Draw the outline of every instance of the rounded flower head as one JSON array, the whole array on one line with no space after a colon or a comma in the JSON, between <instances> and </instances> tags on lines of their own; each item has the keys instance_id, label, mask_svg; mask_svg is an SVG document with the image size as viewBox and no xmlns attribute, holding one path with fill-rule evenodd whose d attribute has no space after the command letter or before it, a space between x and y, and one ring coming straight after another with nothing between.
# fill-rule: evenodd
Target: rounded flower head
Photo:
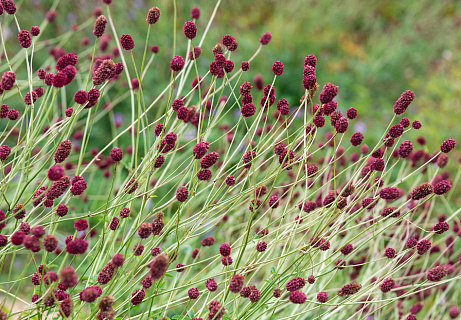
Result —
<instances>
[{"instance_id":1,"label":"rounded flower head","mask_svg":"<svg viewBox=\"0 0 461 320\"><path fill-rule=\"evenodd\" d=\"M111 150L110 155L111 159L115 162L120 162L122 160L123 156L123 152L120 148L116 147L115 147Z\"/></svg>"},{"instance_id":2,"label":"rounded flower head","mask_svg":"<svg viewBox=\"0 0 461 320\"><path fill-rule=\"evenodd\" d=\"M173 57L170 63L170 69L175 72L178 72L182 70L185 64L184 59L180 56L177 56Z\"/></svg>"},{"instance_id":3,"label":"rounded flower head","mask_svg":"<svg viewBox=\"0 0 461 320\"><path fill-rule=\"evenodd\" d=\"M264 241L262 241L258 243L256 247L257 251L260 252L264 252L267 248L267 243Z\"/></svg>"},{"instance_id":4,"label":"rounded flower head","mask_svg":"<svg viewBox=\"0 0 461 320\"><path fill-rule=\"evenodd\" d=\"M431 242L425 238L417 243L417 251L419 255L422 255L428 251L431 247Z\"/></svg>"},{"instance_id":5,"label":"rounded flower head","mask_svg":"<svg viewBox=\"0 0 461 320\"><path fill-rule=\"evenodd\" d=\"M385 255L384 253L385 257L386 257L390 259L394 258L396 256L396 252L395 249L391 248L386 248L385 251Z\"/></svg>"},{"instance_id":6,"label":"rounded flower head","mask_svg":"<svg viewBox=\"0 0 461 320\"><path fill-rule=\"evenodd\" d=\"M221 255L224 256L229 256L231 252L231 248L229 244L228 243L225 243L221 244L221 245L219 249Z\"/></svg>"},{"instance_id":7,"label":"rounded flower head","mask_svg":"<svg viewBox=\"0 0 461 320\"><path fill-rule=\"evenodd\" d=\"M338 133L343 133L347 131L348 127L348 119L344 117L341 117L336 121L335 128Z\"/></svg>"},{"instance_id":8,"label":"rounded flower head","mask_svg":"<svg viewBox=\"0 0 461 320\"><path fill-rule=\"evenodd\" d=\"M353 246L352 244L348 244L345 246L340 250L342 254L346 255L350 254L353 250Z\"/></svg>"},{"instance_id":9,"label":"rounded flower head","mask_svg":"<svg viewBox=\"0 0 461 320\"><path fill-rule=\"evenodd\" d=\"M66 252L73 255L82 254L84 254L88 248L88 241L84 239L77 238L68 242L66 246Z\"/></svg>"},{"instance_id":10,"label":"rounded flower head","mask_svg":"<svg viewBox=\"0 0 461 320\"><path fill-rule=\"evenodd\" d=\"M61 281L66 288L74 287L78 282L78 276L76 273L74 268L70 266L65 266L60 272L60 277Z\"/></svg>"},{"instance_id":11,"label":"rounded flower head","mask_svg":"<svg viewBox=\"0 0 461 320\"><path fill-rule=\"evenodd\" d=\"M44 249L48 252L52 252L55 251L58 245L58 241L56 237L53 235L48 235L44 237L43 241L43 245Z\"/></svg>"},{"instance_id":12,"label":"rounded flower head","mask_svg":"<svg viewBox=\"0 0 461 320\"><path fill-rule=\"evenodd\" d=\"M244 105L243 104L241 111L243 117L249 117L254 115L256 111L256 109L253 103L249 103Z\"/></svg>"},{"instance_id":13,"label":"rounded flower head","mask_svg":"<svg viewBox=\"0 0 461 320\"><path fill-rule=\"evenodd\" d=\"M63 72L58 72L53 76L51 84L55 87L57 88L61 88L66 84L67 80L67 75Z\"/></svg>"},{"instance_id":14,"label":"rounded flower head","mask_svg":"<svg viewBox=\"0 0 461 320\"><path fill-rule=\"evenodd\" d=\"M88 229L89 225L88 221L84 219L79 219L81 220L77 220L74 224L74 228L79 231L82 231Z\"/></svg>"},{"instance_id":15,"label":"rounded flower head","mask_svg":"<svg viewBox=\"0 0 461 320\"><path fill-rule=\"evenodd\" d=\"M248 71L250 68L250 63L247 61L242 61L241 66L242 71Z\"/></svg>"},{"instance_id":16,"label":"rounded flower head","mask_svg":"<svg viewBox=\"0 0 461 320\"><path fill-rule=\"evenodd\" d=\"M395 112L398 116L399 115L405 112L407 108L415 98L415 95L413 91L408 90L403 93L395 103L394 106L394 114Z\"/></svg>"},{"instance_id":17,"label":"rounded flower head","mask_svg":"<svg viewBox=\"0 0 461 320\"><path fill-rule=\"evenodd\" d=\"M300 291L292 291L289 296L289 299L292 303L297 304L303 304L307 299L307 298L306 294Z\"/></svg>"},{"instance_id":18,"label":"rounded flower head","mask_svg":"<svg viewBox=\"0 0 461 320\"><path fill-rule=\"evenodd\" d=\"M197 299L199 297L200 293L201 292L197 289L199 288L194 287L188 290L188 295L190 299Z\"/></svg>"},{"instance_id":19,"label":"rounded flower head","mask_svg":"<svg viewBox=\"0 0 461 320\"><path fill-rule=\"evenodd\" d=\"M353 134L350 140L351 144L354 146L359 146L363 141L364 137L362 133L358 132L357 132Z\"/></svg>"},{"instance_id":20,"label":"rounded flower head","mask_svg":"<svg viewBox=\"0 0 461 320\"><path fill-rule=\"evenodd\" d=\"M433 229L437 234L441 234L449 230L449 224L447 222L443 221L436 224Z\"/></svg>"},{"instance_id":21,"label":"rounded flower head","mask_svg":"<svg viewBox=\"0 0 461 320\"><path fill-rule=\"evenodd\" d=\"M234 185L236 181L234 176L230 176L226 177L225 183L229 186L233 186Z\"/></svg>"},{"instance_id":22,"label":"rounded flower head","mask_svg":"<svg viewBox=\"0 0 461 320\"><path fill-rule=\"evenodd\" d=\"M40 28L38 26L35 26L31 27L31 28L30 32L32 36L38 36L40 33Z\"/></svg>"},{"instance_id":23,"label":"rounded flower head","mask_svg":"<svg viewBox=\"0 0 461 320\"><path fill-rule=\"evenodd\" d=\"M398 153L402 158L406 158L410 155L413 150L413 145L411 141L406 141L402 142L399 148Z\"/></svg>"},{"instance_id":24,"label":"rounded flower head","mask_svg":"<svg viewBox=\"0 0 461 320\"><path fill-rule=\"evenodd\" d=\"M191 40L195 38L197 34L197 28L194 22L192 21L186 21L183 28L184 34L187 37L185 38L191 39Z\"/></svg>"},{"instance_id":25,"label":"rounded flower head","mask_svg":"<svg viewBox=\"0 0 461 320\"><path fill-rule=\"evenodd\" d=\"M404 129L403 125L399 124L392 126L389 130L389 136L393 138L396 138L402 135L404 131Z\"/></svg>"},{"instance_id":26,"label":"rounded flower head","mask_svg":"<svg viewBox=\"0 0 461 320\"><path fill-rule=\"evenodd\" d=\"M2 13L4 8L5 12L11 15L15 14L17 9L15 5L13 0L3 0L1 1L2 9Z\"/></svg>"},{"instance_id":27,"label":"rounded flower head","mask_svg":"<svg viewBox=\"0 0 461 320\"><path fill-rule=\"evenodd\" d=\"M442 143L442 144L440 148L441 151L445 153L447 153L454 149L456 145L456 141L454 139L450 138L446 140Z\"/></svg>"},{"instance_id":28,"label":"rounded flower head","mask_svg":"<svg viewBox=\"0 0 461 320\"><path fill-rule=\"evenodd\" d=\"M206 280L205 284L207 289L211 292L212 292L216 291L218 286L215 280L213 278L211 279Z\"/></svg>"},{"instance_id":29,"label":"rounded flower head","mask_svg":"<svg viewBox=\"0 0 461 320\"><path fill-rule=\"evenodd\" d=\"M216 241L214 237L212 236L208 236L201 240L201 245L205 247L214 245L215 241Z\"/></svg>"},{"instance_id":30,"label":"rounded flower head","mask_svg":"<svg viewBox=\"0 0 461 320\"><path fill-rule=\"evenodd\" d=\"M328 296L326 292L322 291L317 294L317 299L320 303L324 303L328 301Z\"/></svg>"},{"instance_id":31,"label":"rounded flower head","mask_svg":"<svg viewBox=\"0 0 461 320\"><path fill-rule=\"evenodd\" d=\"M7 116L9 120L14 121L18 119L19 117L19 112L15 109L10 109Z\"/></svg>"},{"instance_id":32,"label":"rounded flower head","mask_svg":"<svg viewBox=\"0 0 461 320\"><path fill-rule=\"evenodd\" d=\"M418 242L416 238L409 238L406 243L406 246L408 249L415 248L413 247L417 246Z\"/></svg>"},{"instance_id":33,"label":"rounded flower head","mask_svg":"<svg viewBox=\"0 0 461 320\"><path fill-rule=\"evenodd\" d=\"M186 186L182 186L178 188L176 192L176 199L180 202L185 202L189 196L189 194L188 190Z\"/></svg>"},{"instance_id":34,"label":"rounded flower head","mask_svg":"<svg viewBox=\"0 0 461 320\"><path fill-rule=\"evenodd\" d=\"M16 246L23 244L25 236L26 236L24 232L20 231L16 231L16 232L12 234L11 239L11 243Z\"/></svg>"},{"instance_id":35,"label":"rounded flower head","mask_svg":"<svg viewBox=\"0 0 461 320\"><path fill-rule=\"evenodd\" d=\"M260 39L260 43L263 45L268 45L272 38L272 36L270 32L267 32L263 34Z\"/></svg>"},{"instance_id":36,"label":"rounded flower head","mask_svg":"<svg viewBox=\"0 0 461 320\"><path fill-rule=\"evenodd\" d=\"M58 165L53 165L55 166L50 167L47 174L49 179L53 181L56 181L62 178L65 174L64 169L62 166Z\"/></svg>"},{"instance_id":37,"label":"rounded flower head","mask_svg":"<svg viewBox=\"0 0 461 320\"><path fill-rule=\"evenodd\" d=\"M381 291L385 293L391 291L395 286L395 282L392 278L388 278L383 281L383 282L380 286Z\"/></svg>"}]
</instances>

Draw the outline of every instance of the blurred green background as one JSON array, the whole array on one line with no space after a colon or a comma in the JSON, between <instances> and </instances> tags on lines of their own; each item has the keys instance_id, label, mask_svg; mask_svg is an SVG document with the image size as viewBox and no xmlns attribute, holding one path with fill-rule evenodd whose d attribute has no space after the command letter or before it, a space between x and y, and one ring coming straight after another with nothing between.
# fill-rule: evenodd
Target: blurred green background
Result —
<instances>
[{"instance_id":1,"label":"blurred green background","mask_svg":"<svg viewBox=\"0 0 461 320\"><path fill-rule=\"evenodd\" d=\"M461 56L459 52L461 45L461 1L437 1L357 0L340 1L326 0L272 1L226 1L221 3L204 45L202 57L198 60L203 72L207 70L212 57L211 48L227 33L236 37L240 48L231 56L237 66L251 56L258 47L261 34L267 31L272 33L272 42L264 48L242 80L251 80L256 73L261 73L268 84L272 79L271 65L276 60L281 60L285 65L285 72L276 83L276 98L287 98L292 106L298 102L302 92L302 77L303 59L307 53L318 56L317 75L320 86L329 81L340 86L338 104L343 111L350 107L357 107L360 118L353 123L354 130L364 132L368 143L373 143L382 133L392 116L393 104L403 91L410 89L416 93L416 99L405 114L411 121L420 120L424 126L420 131L412 130L406 139L414 139L420 135L426 138L431 149L436 148L448 137L461 137L461 79ZM172 56L174 2L170 0L149 1L145 0L114 0L110 6L119 35L127 32L134 37L137 46L134 51L137 62L141 60L147 27L145 20L147 9L156 5L163 11L159 22L153 26L148 45L159 44L160 50L144 81L145 94L154 98L163 88L169 76L169 62ZM42 39L70 31L73 24L80 24L89 18L89 14L99 6L107 16L107 7L102 1L68 1L60 0L56 21L49 26ZM197 5L201 10L201 16L197 23L200 38L216 3L210 0L178 1L176 2L177 14L177 42L176 53L185 56L187 43L182 33L183 22L190 20L190 9ZM20 24L28 28L42 20L53 1L33 0L20 4L27 7L18 17ZM71 38L64 46L67 51L83 49L81 38L87 36L93 41L92 24ZM114 38L109 45L108 52L115 46Z\"/></svg>"}]
</instances>

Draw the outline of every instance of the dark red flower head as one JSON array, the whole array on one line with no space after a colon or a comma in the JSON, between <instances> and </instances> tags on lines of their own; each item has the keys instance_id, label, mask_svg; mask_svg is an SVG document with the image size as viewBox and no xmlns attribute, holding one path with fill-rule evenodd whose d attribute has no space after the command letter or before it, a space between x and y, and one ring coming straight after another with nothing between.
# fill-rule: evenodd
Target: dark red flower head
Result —
<instances>
[{"instance_id":1,"label":"dark red flower head","mask_svg":"<svg viewBox=\"0 0 461 320\"><path fill-rule=\"evenodd\" d=\"M6 91L11 90L13 87L16 80L16 75L15 73L10 71L6 71L2 76L1 83L1 88Z\"/></svg>"},{"instance_id":2,"label":"dark red flower head","mask_svg":"<svg viewBox=\"0 0 461 320\"><path fill-rule=\"evenodd\" d=\"M32 39L30 34L29 31L25 30L20 30L18 35L18 39L20 44L22 48L28 48L30 47L32 43Z\"/></svg>"},{"instance_id":3,"label":"dark red flower head","mask_svg":"<svg viewBox=\"0 0 461 320\"><path fill-rule=\"evenodd\" d=\"M135 44L133 38L132 39L131 35L126 34L121 36L120 41L121 45L124 50L132 50L135 46Z\"/></svg>"},{"instance_id":4,"label":"dark red flower head","mask_svg":"<svg viewBox=\"0 0 461 320\"><path fill-rule=\"evenodd\" d=\"M170 63L170 69L175 72L178 72L182 70L185 64L184 59L180 56L177 56L173 57Z\"/></svg>"},{"instance_id":5,"label":"dark red flower head","mask_svg":"<svg viewBox=\"0 0 461 320\"><path fill-rule=\"evenodd\" d=\"M441 151L445 153L447 153L454 149L456 145L456 141L454 139L450 138L446 140L442 143L442 144L440 148Z\"/></svg>"},{"instance_id":6,"label":"dark red flower head","mask_svg":"<svg viewBox=\"0 0 461 320\"><path fill-rule=\"evenodd\" d=\"M272 36L270 32L267 32L263 34L260 39L260 43L263 45L268 45L272 38Z\"/></svg>"},{"instance_id":7,"label":"dark red flower head","mask_svg":"<svg viewBox=\"0 0 461 320\"><path fill-rule=\"evenodd\" d=\"M325 84L319 97L320 101L324 104L328 103L329 102L335 98L338 93L338 86L335 85L330 83L326 83L328 84Z\"/></svg>"},{"instance_id":8,"label":"dark red flower head","mask_svg":"<svg viewBox=\"0 0 461 320\"><path fill-rule=\"evenodd\" d=\"M283 74L284 70L284 66L282 62L280 61L275 61L272 66L272 70L275 75L279 76Z\"/></svg>"},{"instance_id":9,"label":"dark red flower head","mask_svg":"<svg viewBox=\"0 0 461 320\"><path fill-rule=\"evenodd\" d=\"M94 25L93 34L97 37L99 38L104 34L107 23L107 20L105 16L104 15L100 15L96 20Z\"/></svg>"},{"instance_id":10,"label":"dark red flower head","mask_svg":"<svg viewBox=\"0 0 461 320\"><path fill-rule=\"evenodd\" d=\"M32 36L38 36L40 33L40 28L38 26L35 26L31 27L31 28L30 32Z\"/></svg>"},{"instance_id":11,"label":"dark red flower head","mask_svg":"<svg viewBox=\"0 0 461 320\"><path fill-rule=\"evenodd\" d=\"M197 33L197 27L193 21L186 21L183 28L184 34L188 39L193 39L196 37Z\"/></svg>"},{"instance_id":12,"label":"dark red flower head","mask_svg":"<svg viewBox=\"0 0 461 320\"><path fill-rule=\"evenodd\" d=\"M407 108L415 98L415 95L413 91L408 90L403 93L395 103L394 106L394 114L395 112L398 116L399 115L405 112Z\"/></svg>"},{"instance_id":13,"label":"dark red flower head","mask_svg":"<svg viewBox=\"0 0 461 320\"><path fill-rule=\"evenodd\" d=\"M72 149L72 142L71 144L70 140L65 140L61 142L61 143L58 147L55 153L54 158L54 159L56 163L60 163L64 161L69 155Z\"/></svg>"},{"instance_id":14,"label":"dark red flower head","mask_svg":"<svg viewBox=\"0 0 461 320\"><path fill-rule=\"evenodd\" d=\"M159 8L154 6L150 9L149 9L146 20L149 24L155 24L159 19L161 15L161 12Z\"/></svg>"},{"instance_id":15,"label":"dark red flower head","mask_svg":"<svg viewBox=\"0 0 461 320\"><path fill-rule=\"evenodd\" d=\"M201 15L200 9L197 7L193 7L191 10L191 17L192 19L196 19L196 20L200 18L200 13Z\"/></svg>"}]
</instances>

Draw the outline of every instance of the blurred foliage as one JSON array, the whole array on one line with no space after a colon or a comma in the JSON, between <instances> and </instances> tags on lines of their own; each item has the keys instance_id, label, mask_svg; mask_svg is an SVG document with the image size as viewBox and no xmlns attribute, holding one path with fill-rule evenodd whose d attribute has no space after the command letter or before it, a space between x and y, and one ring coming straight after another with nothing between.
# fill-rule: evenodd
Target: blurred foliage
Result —
<instances>
[{"instance_id":1,"label":"blurred foliage","mask_svg":"<svg viewBox=\"0 0 461 320\"><path fill-rule=\"evenodd\" d=\"M276 90L277 98L287 98L292 106L297 104L302 92L302 69L304 55L314 53L318 58L317 75L320 85L330 81L340 86L338 100L340 108L344 111L353 106L359 110L359 121L355 130L366 131L366 142L374 143L381 134L391 117L393 104L404 90L410 89L416 92L416 99L405 116L423 122L423 130L411 132L407 137L413 139L422 134L427 140L430 148L437 148L442 141L451 136L455 138L461 136L461 129L458 123L461 118L460 104L461 100L460 72L461 58L457 53L461 46L461 39L458 35L461 27L461 3L455 0L435 1L359 0L337 1L329 0L269 1L258 0L254 1L222 1L202 48L204 52L198 62L203 71L207 69L212 57L211 50L224 34L232 34L239 42L239 49L231 56L237 67L251 56L259 45L259 37L263 32L270 31L273 37L271 42L251 65L250 71L240 81L251 80L256 73L262 73L266 82L270 82L273 76L270 67L275 60L281 60L285 65L285 74L277 81ZM158 44L161 50L149 70L144 82L145 92L149 98L154 97L163 89L170 75L168 62L173 54L174 1L115 0L110 7L119 36L123 33L130 33L136 41L135 58L140 63L144 47L147 27L145 18L148 8L155 5L163 11L158 23L151 28L149 45ZM58 6L57 20L49 26L43 39L71 30L72 24L80 24L91 18L90 13L99 6L107 16L106 5L99 1L61 1ZM185 56L187 43L182 33L183 22L190 19L190 9L194 6L201 8L201 17L197 23L199 30L198 42L217 2L208 0L181 1L176 2L177 15L176 28L176 54ZM30 7L18 16L19 23L26 28L28 21L38 24L37 20L44 18L53 1L35 0L21 4ZM81 38L86 36L93 40L91 22L89 27L73 36L63 46L67 51L83 49ZM116 111L129 112L129 99L125 100L126 106L119 106ZM113 39L108 51L116 46ZM130 69L133 78L135 71Z\"/></svg>"}]
</instances>

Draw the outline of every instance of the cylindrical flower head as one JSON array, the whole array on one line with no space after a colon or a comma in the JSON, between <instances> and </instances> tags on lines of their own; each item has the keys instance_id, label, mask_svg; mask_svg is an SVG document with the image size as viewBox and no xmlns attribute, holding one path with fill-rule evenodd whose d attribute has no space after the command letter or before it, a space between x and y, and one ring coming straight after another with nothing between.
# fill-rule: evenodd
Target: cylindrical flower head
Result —
<instances>
[{"instance_id":1,"label":"cylindrical flower head","mask_svg":"<svg viewBox=\"0 0 461 320\"><path fill-rule=\"evenodd\" d=\"M2 5L4 10L10 15L11 15L15 14L17 9L13 0L1 0L1 5Z\"/></svg>"},{"instance_id":2,"label":"cylindrical flower head","mask_svg":"<svg viewBox=\"0 0 461 320\"><path fill-rule=\"evenodd\" d=\"M452 186L451 182L447 180L443 180L439 182L434 186L434 193L438 195L442 195L450 191L450 190Z\"/></svg>"},{"instance_id":3,"label":"cylindrical flower head","mask_svg":"<svg viewBox=\"0 0 461 320\"><path fill-rule=\"evenodd\" d=\"M193 7L191 10L191 18L194 19L198 20L200 17L200 13L201 15L200 9L197 7Z\"/></svg>"},{"instance_id":4,"label":"cylindrical flower head","mask_svg":"<svg viewBox=\"0 0 461 320\"><path fill-rule=\"evenodd\" d=\"M324 104L328 103L329 102L335 98L338 93L338 86L335 85L330 83L326 83L328 84L325 84L319 97L320 101Z\"/></svg>"},{"instance_id":5,"label":"cylindrical flower head","mask_svg":"<svg viewBox=\"0 0 461 320\"><path fill-rule=\"evenodd\" d=\"M146 20L149 24L155 24L159 19L161 15L161 12L159 8L154 6L150 9L149 9Z\"/></svg>"},{"instance_id":6,"label":"cylindrical flower head","mask_svg":"<svg viewBox=\"0 0 461 320\"><path fill-rule=\"evenodd\" d=\"M20 44L22 48L28 48L30 47L32 43L32 39L30 34L28 30L20 30L18 35L18 39Z\"/></svg>"},{"instance_id":7,"label":"cylindrical flower head","mask_svg":"<svg viewBox=\"0 0 461 320\"><path fill-rule=\"evenodd\" d=\"M2 162L6 160L10 154L11 153L11 149L10 147L6 145L2 145L1 147L0 145L0 159Z\"/></svg>"},{"instance_id":8,"label":"cylindrical flower head","mask_svg":"<svg viewBox=\"0 0 461 320\"><path fill-rule=\"evenodd\" d=\"M244 276L240 274L235 274L231 279L229 285L229 291L230 291L234 293L238 293L242 290L244 283Z\"/></svg>"},{"instance_id":9,"label":"cylindrical flower head","mask_svg":"<svg viewBox=\"0 0 461 320\"><path fill-rule=\"evenodd\" d=\"M427 276L427 280L434 282L436 282L442 280L448 273L445 267L443 266L438 266L434 268L429 270Z\"/></svg>"},{"instance_id":10,"label":"cylindrical flower head","mask_svg":"<svg viewBox=\"0 0 461 320\"><path fill-rule=\"evenodd\" d=\"M1 84L1 88L6 91L11 90L14 86L14 84L16 80L16 75L14 72L8 71L2 75Z\"/></svg>"},{"instance_id":11,"label":"cylindrical flower head","mask_svg":"<svg viewBox=\"0 0 461 320\"><path fill-rule=\"evenodd\" d=\"M71 53L63 55L58 61L56 65L56 69L60 71L64 70L67 66L74 66L77 64L78 60L78 59L77 55L71 52Z\"/></svg>"},{"instance_id":12,"label":"cylindrical flower head","mask_svg":"<svg viewBox=\"0 0 461 320\"><path fill-rule=\"evenodd\" d=\"M107 23L107 20L105 16L104 15L100 15L96 20L94 25L93 34L97 37L99 38L100 37L104 34Z\"/></svg>"},{"instance_id":13,"label":"cylindrical flower head","mask_svg":"<svg viewBox=\"0 0 461 320\"><path fill-rule=\"evenodd\" d=\"M410 194L411 199L416 200L420 200L433 193L433 186L429 183L423 183L415 188Z\"/></svg>"},{"instance_id":14,"label":"cylindrical flower head","mask_svg":"<svg viewBox=\"0 0 461 320\"><path fill-rule=\"evenodd\" d=\"M60 163L66 160L67 157L69 156L72 149L72 144L70 140L65 140L61 142L61 143L58 147L55 153L54 158L54 159L56 163Z\"/></svg>"},{"instance_id":15,"label":"cylindrical flower head","mask_svg":"<svg viewBox=\"0 0 461 320\"><path fill-rule=\"evenodd\" d=\"M151 262L149 266L150 270L150 276L154 281L159 279L163 277L163 276L166 272L168 268L169 262L168 256L164 253L162 253L154 258L152 262Z\"/></svg>"},{"instance_id":16,"label":"cylindrical flower head","mask_svg":"<svg viewBox=\"0 0 461 320\"><path fill-rule=\"evenodd\" d=\"M272 66L272 70L275 75L279 76L283 74L284 70L284 66L282 62L280 61L275 61Z\"/></svg>"},{"instance_id":17,"label":"cylindrical flower head","mask_svg":"<svg viewBox=\"0 0 461 320\"><path fill-rule=\"evenodd\" d=\"M132 39L131 35L126 34L121 36L120 41L121 45L124 50L132 50L135 46L135 44L133 38Z\"/></svg>"},{"instance_id":18,"label":"cylindrical flower head","mask_svg":"<svg viewBox=\"0 0 461 320\"><path fill-rule=\"evenodd\" d=\"M192 21L186 21L183 28L184 34L188 39L193 39L196 37L197 33L197 28L194 22Z\"/></svg>"},{"instance_id":19,"label":"cylindrical flower head","mask_svg":"<svg viewBox=\"0 0 461 320\"><path fill-rule=\"evenodd\" d=\"M65 176L54 182L50 188L48 190L45 195L48 200L52 200L57 198L61 196L70 186L71 184L70 178L67 176Z\"/></svg>"}]
</instances>

